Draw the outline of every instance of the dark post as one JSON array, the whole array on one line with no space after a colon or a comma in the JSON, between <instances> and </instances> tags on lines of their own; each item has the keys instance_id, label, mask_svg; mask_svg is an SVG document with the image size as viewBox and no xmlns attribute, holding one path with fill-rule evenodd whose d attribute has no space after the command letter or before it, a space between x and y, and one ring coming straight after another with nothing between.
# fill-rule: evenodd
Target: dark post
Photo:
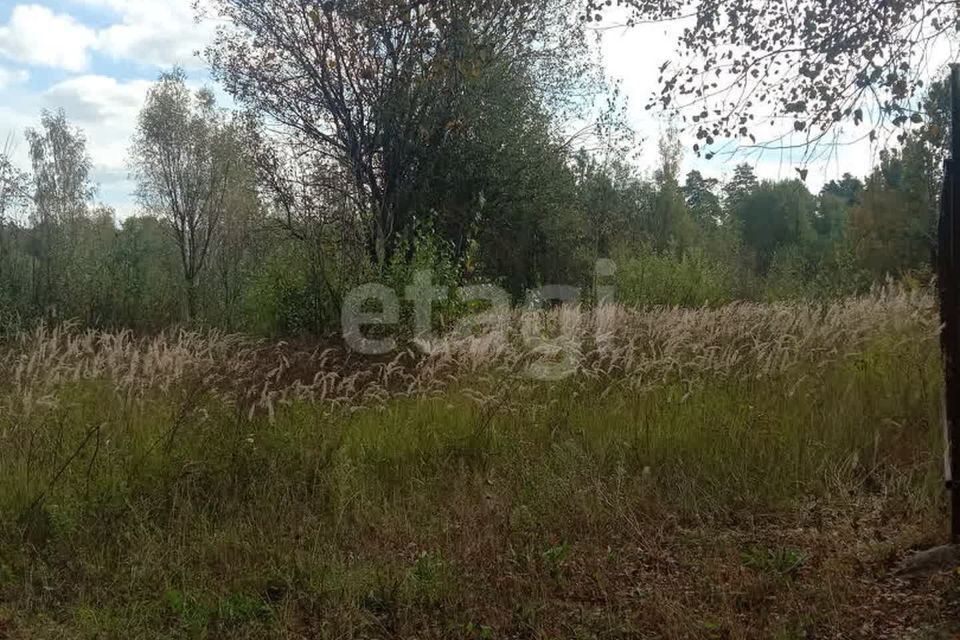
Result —
<instances>
[{"instance_id":1,"label":"dark post","mask_svg":"<svg viewBox=\"0 0 960 640\"><path fill-rule=\"evenodd\" d=\"M945 163L939 225L938 256L938 283L942 329L941 337L944 365L944 423L947 449L945 463L948 488L950 492L951 512L951 544L960 544L960 170L960 70L960 66L952 64L950 76L952 129L951 154Z\"/></svg>"}]
</instances>

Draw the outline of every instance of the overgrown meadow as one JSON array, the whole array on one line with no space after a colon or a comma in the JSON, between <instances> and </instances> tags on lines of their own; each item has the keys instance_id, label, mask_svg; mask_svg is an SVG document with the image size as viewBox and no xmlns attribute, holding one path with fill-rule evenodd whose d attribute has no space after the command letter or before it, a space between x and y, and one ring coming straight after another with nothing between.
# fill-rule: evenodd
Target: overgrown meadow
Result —
<instances>
[{"instance_id":1,"label":"overgrown meadow","mask_svg":"<svg viewBox=\"0 0 960 640\"><path fill-rule=\"evenodd\" d=\"M494 318L387 357L368 358L331 346L265 342L234 335L169 331L150 337L52 326L21 334L4 343L0 369L0 638L944 638L957 618L958 576L902 579L891 571L908 550L945 540L937 318L932 298L925 292L888 288L832 303L737 304L711 309L562 308L540 314L541 342L520 334L521 318Z\"/></svg>"}]
</instances>

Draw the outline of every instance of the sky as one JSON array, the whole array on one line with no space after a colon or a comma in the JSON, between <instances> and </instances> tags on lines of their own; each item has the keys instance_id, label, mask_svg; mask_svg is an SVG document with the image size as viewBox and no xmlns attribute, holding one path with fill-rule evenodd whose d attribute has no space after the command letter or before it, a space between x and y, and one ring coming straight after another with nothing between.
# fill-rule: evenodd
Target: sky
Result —
<instances>
[{"instance_id":1,"label":"sky","mask_svg":"<svg viewBox=\"0 0 960 640\"><path fill-rule=\"evenodd\" d=\"M212 38L214 24L195 22L190 0L43 0L20 4L13 0L0 0L0 146L10 136L15 147L14 157L25 169L28 164L24 130L38 124L41 109L63 108L71 122L85 131L101 202L114 207L121 218L136 212L127 162L127 150L146 91L161 71L180 64L187 70L191 80L201 84L208 78L201 60L193 55Z\"/></svg>"},{"instance_id":2,"label":"sky","mask_svg":"<svg viewBox=\"0 0 960 640\"><path fill-rule=\"evenodd\" d=\"M0 0L0 147L8 138L14 143L14 159L26 169L28 163L24 130L37 125L42 108L63 108L71 122L86 132L100 202L115 208L119 219L137 213L127 162L127 150L146 91L161 71L180 64L197 86L211 82L202 60L194 54L209 42L216 26L209 20L196 22L190 0L36 0L20 3L15 0ZM641 141L640 165L648 170L656 161L658 137L668 123L643 107L656 85L659 65L673 52L678 25L644 25L630 29L604 28L601 50L608 75L619 82L627 100L628 119ZM775 179L796 177L797 160L774 150L758 155L733 154L708 161L687 155L684 170L696 168L711 177L728 177L737 162L750 162L760 177ZM848 172L862 176L868 172L879 151L866 142L838 146L828 158L809 165L808 186L816 192L824 182ZM607 26L617 24L614 15Z\"/></svg>"},{"instance_id":3,"label":"sky","mask_svg":"<svg viewBox=\"0 0 960 640\"><path fill-rule=\"evenodd\" d=\"M733 142L711 160L696 158L691 149L696 139L681 132L681 140L687 149L682 172L697 169L706 176L723 180L731 175L738 163L749 163L761 179L794 179L798 177L797 168L806 168L809 173L805 184L816 194L824 184L848 172L857 176L866 176L876 162L880 148L865 138L864 131L836 132L837 138L830 143L824 143L810 154L811 158L805 162L800 147L805 141L805 134L793 132L792 121L770 128L760 124L755 130L759 141L771 147L763 151L739 149ZM651 169L657 161L657 140L670 124L664 114L644 109L652 94L659 94L658 80L661 65L672 57L684 23L645 24L629 28L616 28L624 22L612 14L598 30L602 33L601 53L608 76L620 82L621 90L627 98L628 121L641 140L641 165ZM782 151L778 147L797 147L789 151ZM720 148L721 140L713 150Z\"/></svg>"}]
</instances>

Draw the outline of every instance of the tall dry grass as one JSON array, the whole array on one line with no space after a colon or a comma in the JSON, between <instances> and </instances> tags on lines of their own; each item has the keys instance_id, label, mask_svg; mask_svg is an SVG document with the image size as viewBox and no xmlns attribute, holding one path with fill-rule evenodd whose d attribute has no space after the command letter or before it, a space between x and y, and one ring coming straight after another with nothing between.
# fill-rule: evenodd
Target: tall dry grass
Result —
<instances>
[{"instance_id":1,"label":"tall dry grass","mask_svg":"<svg viewBox=\"0 0 960 640\"><path fill-rule=\"evenodd\" d=\"M911 586L883 578L908 548L942 538L937 321L933 300L926 293L889 288L835 303L737 304L715 309L566 308L487 319L394 354L373 358L347 353L338 344L268 343L242 336L176 330L153 336L79 330L74 326L41 327L0 346L0 634L13 637L354 638L805 638L904 638L903 627L937 626L949 618L949 582Z\"/></svg>"},{"instance_id":2,"label":"tall dry grass","mask_svg":"<svg viewBox=\"0 0 960 640\"><path fill-rule=\"evenodd\" d=\"M269 344L242 336L217 332L167 331L152 337L139 337L128 331L112 332L79 329L73 325L43 326L22 334L0 349L0 397L7 412L29 412L33 406L57 403L57 389L68 383L97 380L110 384L117 394L133 399L184 384L200 388L221 399L241 406L251 414L262 411L272 414L277 406L304 401L350 407L382 403L392 398L422 398L437 395L450 388L475 385L479 393L507 380L513 392L542 384L538 372L550 364L570 384L602 384L609 394L619 389L642 391L677 381L691 386L715 379L761 379L779 376L805 375L856 355L876 337L934 345L939 327L933 299L927 292L885 287L867 296L823 304L811 302L739 303L715 309L660 308L641 312L616 305L587 310L572 306L539 313L517 312L505 317L491 317L426 344L421 343L386 357L370 358L345 352L340 346L309 347L287 343Z\"/></svg>"}]
</instances>

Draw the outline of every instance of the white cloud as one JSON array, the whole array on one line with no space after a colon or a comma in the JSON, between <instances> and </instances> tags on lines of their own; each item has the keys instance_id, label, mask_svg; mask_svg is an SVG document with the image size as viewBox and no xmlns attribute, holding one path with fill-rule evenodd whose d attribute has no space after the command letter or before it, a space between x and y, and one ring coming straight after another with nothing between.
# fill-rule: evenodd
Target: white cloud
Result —
<instances>
[{"instance_id":1,"label":"white cloud","mask_svg":"<svg viewBox=\"0 0 960 640\"><path fill-rule=\"evenodd\" d=\"M0 56L28 64L47 66L77 72L89 69L91 53L97 52L119 61L132 61L151 66L166 67L177 65L193 68L200 68L204 64L197 55L212 39L214 24L211 20L195 21L192 0L73 0L79 4L104 10L113 15L114 23L98 30L80 23L70 15L58 13L41 4L21 4L14 7L9 22L0 26Z\"/></svg>"},{"instance_id":2,"label":"white cloud","mask_svg":"<svg viewBox=\"0 0 960 640\"><path fill-rule=\"evenodd\" d=\"M70 123L82 129L87 139L87 149L93 162L92 178L99 187L98 199L115 208L120 220L136 213L137 207L132 195L134 186L129 177L127 161L129 147L143 100L151 82L144 80L121 82L106 76L88 74L72 78L56 84L42 92L28 91L23 88L0 90L0 144L9 137L14 143L14 161L22 168L29 169L28 148L23 136L26 128L39 126L40 109L54 109L63 108Z\"/></svg>"},{"instance_id":3,"label":"white cloud","mask_svg":"<svg viewBox=\"0 0 960 640\"><path fill-rule=\"evenodd\" d=\"M64 109L70 122L84 131L94 167L93 177L100 185L100 197L123 217L135 211L127 164L128 151L145 95L156 76L156 68L177 64L198 69L203 62L192 55L210 41L214 25L210 22L196 24L190 0L26 0L22 3L0 0L4 8L0 10L0 144L12 135L15 161L26 169L29 165L23 130L38 125L40 109ZM31 77L27 70L4 64L5 59L16 61L29 70L29 65L53 67L76 74L42 89L26 82ZM96 23L81 24L74 16L96 16ZM15 5L4 25L6 2ZM110 77L118 69L129 80ZM101 66L107 57L115 60L117 65Z\"/></svg>"},{"instance_id":4,"label":"white cloud","mask_svg":"<svg viewBox=\"0 0 960 640\"><path fill-rule=\"evenodd\" d=\"M196 22L192 0L77 0L87 5L100 7L115 13L119 21L99 31L96 46L98 51L118 60L132 60L143 64L162 67L177 65L188 67L202 67L202 61L196 54L211 41L214 29L213 23L209 21Z\"/></svg>"},{"instance_id":5,"label":"white cloud","mask_svg":"<svg viewBox=\"0 0 960 640\"><path fill-rule=\"evenodd\" d=\"M89 66L89 49L97 42L97 35L92 29L79 23L72 16L55 13L46 7L33 4L15 6L8 23L0 27L0 55L24 63L61 68L70 71L83 71Z\"/></svg>"},{"instance_id":6,"label":"white cloud","mask_svg":"<svg viewBox=\"0 0 960 640\"><path fill-rule=\"evenodd\" d=\"M1 90L13 85L22 84L28 81L31 75L25 70L16 70L0 67L0 90Z\"/></svg>"},{"instance_id":7,"label":"white cloud","mask_svg":"<svg viewBox=\"0 0 960 640\"><path fill-rule=\"evenodd\" d=\"M66 80L51 87L45 93L46 99L52 103L65 108L76 121L83 123L97 124L118 117L128 117L135 114L141 106L147 90L151 83L145 80L139 80L128 82L118 82L115 78L99 75L85 75Z\"/></svg>"},{"instance_id":8,"label":"white cloud","mask_svg":"<svg viewBox=\"0 0 960 640\"><path fill-rule=\"evenodd\" d=\"M124 171L128 146L136 125L138 114L151 83L145 80L122 82L110 77L95 75L84 75L56 84L45 92L43 98L49 108L63 108L71 122L87 131L88 149L95 164L100 170L113 172Z\"/></svg>"}]
</instances>

